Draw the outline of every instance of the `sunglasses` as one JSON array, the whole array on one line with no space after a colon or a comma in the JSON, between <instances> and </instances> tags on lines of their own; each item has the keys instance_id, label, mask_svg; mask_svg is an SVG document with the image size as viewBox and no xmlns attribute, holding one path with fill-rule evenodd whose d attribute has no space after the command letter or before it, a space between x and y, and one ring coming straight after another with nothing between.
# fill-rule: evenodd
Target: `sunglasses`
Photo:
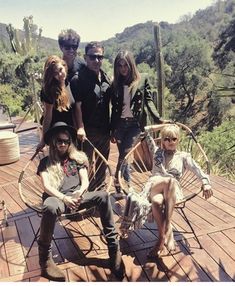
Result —
<instances>
[{"instance_id":1,"label":"sunglasses","mask_svg":"<svg viewBox=\"0 0 235 286\"><path fill-rule=\"evenodd\" d=\"M92 55L88 54L86 55L90 58L89 59L93 61L97 59L98 61L102 61L104 57L103 55Z\"/></svg>"},{"instance_id":2,"label":"sunglasses","mask_svg":"<svg viewBox=\"0 0 235 286\"><path fill-rule=\"evenodd\" d=\"M73 50L77 50L78 49L78 45L65 45L67 44L63 45L64 49L66 50L70 50L72 47Z\"/></svg>"},{"instance_id":3,"label":"sunglasses","mask_svg":"<svg viewBox=\"0 0 235 286\"><path fill-rule=\"evenodd\" d=\"M165 137L163 140L165 143L166 141L171 142L171 141L175 142L179 139L175 137L173 138Z\"/></svg>"},{"instance_id":4,"label":"sunglasses","mask_svg":"<svg viewBox=\"0 0 235 286\"><path fill-rule=\"evenodd\" d=\"M56 143L60 145L64 144L65 145L70 145L71 142L70 139L65 139L57 138Z\"/></svg>"}]
</instances>

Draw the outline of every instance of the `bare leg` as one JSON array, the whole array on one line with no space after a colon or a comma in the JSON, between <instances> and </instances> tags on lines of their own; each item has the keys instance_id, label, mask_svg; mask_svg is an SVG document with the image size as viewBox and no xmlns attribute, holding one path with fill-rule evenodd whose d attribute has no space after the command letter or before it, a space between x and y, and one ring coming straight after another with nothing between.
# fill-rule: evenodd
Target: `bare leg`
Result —
<instances>
[{"instance_id":1,"label":"bare leg","mask_svg":"<svg viewBox=\"0 0 235 286\"><path fill-rule=\"evenodd\" d=\"M166 245L168 250L170 251L175 249L175 245L172 226L171 224L171 220L173 213L176 200L176 191L179 186L178 182L174 178L157 176L151 181L151 185L149 181L151 190L150 191L150 197L152 204L152 209L153 215L158 227L159 233L159 237L158 241L153 249L148 256L157 256L161 255L164 248L164 244Z\"/></svg>"},{"instance_id":2,"label":"bare leg","mask_svg":"<svg viewBox=\"0 0 235 286\"><path fill-rule=\"evenodd\" d=\"M179 188L178 182L173 178L170 178L169 183L169 187L167 191L166 190L164 194L165 204L165 212L166 224L166 228L165 243L167 247L168 250L171 251L175 249L175 244L174 240L173 231L171 223L171 220L173 213L176 200L176 188Z\"/></svg>"},{"instance_id":3,"label":"bare leg","mask_svg":"<svg viewBox=\"0 0 235 286\"><path fill-rule=\"evenodd\" d=\"M158 227L159 233L159 238L157 243L152 251L151 251L149 256L153 256L154 253L156 257L157 256L161 255L162 251L164 250L164 246L166 238L167 226L167 222L169 225L169 219L166 215L166 211L164 207L163 206L164 201L165 201L164 195L168 193L167 192L169 188L170 178L166 177L156 176L152 182L151 186L150 197L152 204L152 209L153 215Z\"/></svg>"},{"instance_id":4,"label":"bare leg","mask_svg":"<svg viewBox=\"0 0 235 286\"><path fill-rule=\"evenodd\" d=\"M152 202L152 210L153 216L157 224L158 228L159 237L158 241L155 246L152 254L155 254L155 256L159 256L164 247L165 235L165 216L163 208L163 201L164 199L162 194L157 194L153 197Z\"/></svg>"}]
</instances>

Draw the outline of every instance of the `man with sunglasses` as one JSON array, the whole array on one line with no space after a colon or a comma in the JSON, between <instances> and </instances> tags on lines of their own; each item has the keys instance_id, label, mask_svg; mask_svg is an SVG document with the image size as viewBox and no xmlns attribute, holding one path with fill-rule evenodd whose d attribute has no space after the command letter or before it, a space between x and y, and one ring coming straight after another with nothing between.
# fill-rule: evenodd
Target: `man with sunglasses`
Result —
<instances>
[{"instance_id":1,"label":"man with sunglasses","mask_svg":"<svg viewBox=\"0 0 235 286\"><path fill-rule=\"evenodd\" d=\"M75 75L71 81L71 88L75 102L75 108L78 130L77 134L79 139L82 141L86 137L90 140L106 159L108 159L110 148L110 128L109 124L110 118L109 110L110 96L109 92L110 82L109 78L101 68L104 55L104 48L100 42L91 42L86 45L84 58L86 62L86 66L81 71L79 75ZM105 166L102 166L99 170L96 179L97 184L105 180ZM83 150L85 151L89 158L92 158L91 150L85 145Z\"/></svg>"},{"instance_id":2,"label":"man with sunglasses","mask_svg":"<svg viewBox=\"0 0 235 286\"><path fill-rule=\"evenodd\" d=\"M80 35L75 31L71 29L66 29L68 30L62 30L58 36L58 43L61 50L63 54L63 59L66 63L68 67L68 74L67 79L69 83L70 81L75 74L75 73L79 73L82 68L85 64L85 62L81 57L77 56L77 52L80 42Z\"/></svg>"},{"instance_id":3,"label":"man with sunglasses","mask_svg":"<svg viewBox=\"0 0 235 286\"><path fill-rule=\"evenodd\" d=\"M88 173L88 162L87 157L84 152L77 150L76 145L77 133L76 129L63 122L57 122L45 133L44 138L45 143L49 146L49 155L41 160L38 167L37 174L41 177L44 188L42 214L38 243L39 255L39 262L41 269L41 275L51 280L60 281L65 281L64 273L57 267L52 258L52 253L51 244L57 218L61 213L69 213L76 209L80 210L96 206L99 212L101 224L103 228L103 233L106 239L110 261L110 267L112 272L120 281L124 278L125 266L122 260L117 232L114 224L112 207L108 193L105 191L88 192L87 189L89 184Z\"/></svg>"}]
</instances>

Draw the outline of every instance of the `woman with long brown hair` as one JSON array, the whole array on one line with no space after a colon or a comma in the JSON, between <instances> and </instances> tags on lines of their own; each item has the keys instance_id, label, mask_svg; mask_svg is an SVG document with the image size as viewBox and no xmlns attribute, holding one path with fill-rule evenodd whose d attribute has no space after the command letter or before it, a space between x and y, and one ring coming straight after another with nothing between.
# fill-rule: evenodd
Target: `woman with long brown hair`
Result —
<instances>
[{"instance_id":1,"label":"woman with long brown hair","mask_svg":"<svg viewBox=\"0 0 235 286\"><path fill-rule=\"evenodd\" d=\"M67 65L64 60L55 55L50 55L46 61L44 67L42 90L40 96L43 104L44 110L42 122L42 131L44 135L49 128L56 122L61 121L67 123L68 125L75 126L73 118L73 106L75 102L71 92L70 87L66 79L68 71ZM42 138L37 148L40 149L45 146L42 135Z\"/></svg>"},{"instance_id":2,"label":"woman with long brown hair","mask_svg":"<svg viewBox=\"0 0 235 286\"><path fill-rule=\"evenodd\" d=\"M115 185L117 193L121 191L117 178L120 167L126 155L135 143L137 143L139 136L144 127L148 122L143 123L144 109L148 108L154 123L163 123L163 122L153 102L151 89L147 79L144 75L139 73L132 53L128 51L120 51L117 55L114 62L114 77L112 85L112 103L111 126L111 142L116 143L119 151L119 157L115 175ZM130 180L129 167L126 166L124 172L124 177L128 183Z\"/></svg>"}]
</instances>

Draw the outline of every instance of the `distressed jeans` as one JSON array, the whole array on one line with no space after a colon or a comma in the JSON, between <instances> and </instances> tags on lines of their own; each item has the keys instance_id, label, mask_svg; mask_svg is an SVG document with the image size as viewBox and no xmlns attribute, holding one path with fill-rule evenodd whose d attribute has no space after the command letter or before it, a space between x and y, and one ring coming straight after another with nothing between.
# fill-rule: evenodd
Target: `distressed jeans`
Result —
<instances>
[{"instance_id":1,"label":"distressed jeans","mask_svg":"<svg viewBox=\"0 0 235 286\"><path fill-rule=\"evenodd\" d=\"M118 173L122 163L123 162L125 157L131 149L137 142L139 138L141 131L138 123L136 119L132 118L121 118L119 122L118 126L114 134L114 136L116 140L119 153L119 156L115 174L115 179L119 178L118 177ZM128 182L130 182L130 169L129 164L126 164L123 168L122 170L124 179Z\"/></svg>"},{"instance_id":2,"label":"distressed jeans","mask_svg":"<svg viewBox=\"0 0 235 286\"><path fill-rule=\"evenodd\" d=\"M110 201L109 194L105 191L98 191L96 192L86 192L83 196L81 203L78 209L81 210L85 208L96 206L99 212L104 234L109 248L118 246L117 232L115 228L113 216L112 206ZM40 228L40 241L46 242L47 244L51 243L52 238L54 231L56 221L58 216L59 216L63 213L68 213L70 211L62 201L55 197L52 197L45 193L44 192L43 199L44 200L43 207L42 216ZM65 194L68 195L72 195L72 191Z\"/></svg>"}]
</instances>

